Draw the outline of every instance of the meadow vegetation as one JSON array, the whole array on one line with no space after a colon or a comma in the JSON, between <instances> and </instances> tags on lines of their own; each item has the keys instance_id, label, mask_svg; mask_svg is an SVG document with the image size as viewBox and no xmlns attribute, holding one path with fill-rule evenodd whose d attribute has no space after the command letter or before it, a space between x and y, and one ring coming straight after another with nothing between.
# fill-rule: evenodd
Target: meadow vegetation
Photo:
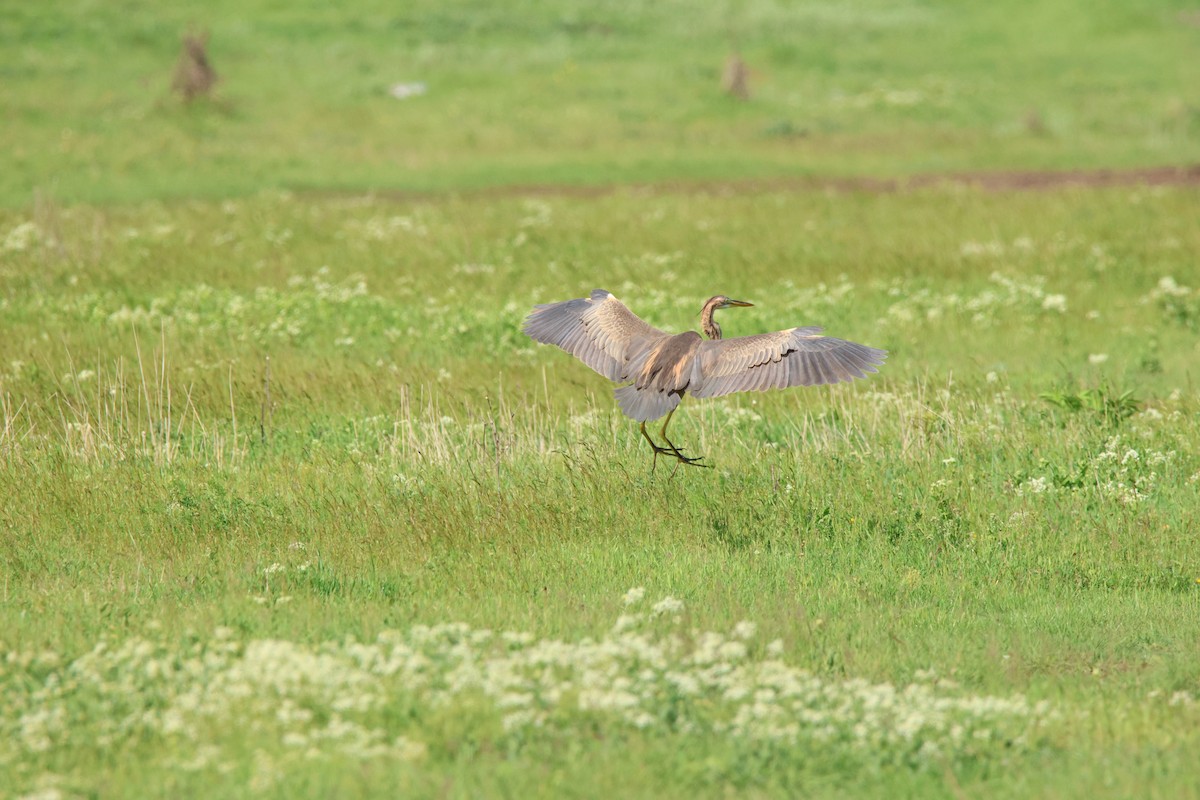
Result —
<instances>
[{"instance_id":1,"label":"meadow vegetation","mask_svg":"<svg viewBox=\"0 0 1200 800\"><path fill-rule=\"evenodd\" d=\"M1193 383L1199 304L1195 194L1188 189L1129 189L1001 194L949 189L912 193L688 194L629 192L588 199L541 197L398 202L368 197L316 200L275 193L224 203L58 208L3 214L2 460L4 548L4 784L25 791L137 793L139 785L289 795L408 786L414 791L591 793L620 785L640 793L689 794L719 785L764 791L978 791L1005 794L1135 791L1153 776L1166 795L1191 786L1197 727L1197 410ZM650 468L650 453L597 374L518 333L531 303L582 295L602 284L659 326L685 329L709 292L734 291L759 305L723 313L728 336L810 322L893 353L881 374L853 385L686 403L675 423L678 440L710 457L715 470Z\"/></svg>"},{"instance_id":2,"label":"meadow vegetation","mask_svg":"<svg viewBox=\"0 0 1200 800\"><path fill-rule=\"evenodd\" d=\"M1007 0L993 3L734 0L725 3L529 0L493 6L467 0L356 0L352 8L307 0L284 4L253 0L212 0L201 9L186 3L69 1L51 3L6 3L0 35L0 94L6 113L0 132L0 205L28 204L35 188L66 201L128 202L145 198L223 198L268 187L298 189L455 189L516 184L598 184L798 175L902 175L975 169L1117 167L1194 163L1200 159L1200 107L1194 63L1198 25L1191 0L1133 3L1122 0ZM188 27L209 30L209 54L219 79L213 100L182 107L169 91L181 35ZM724 59L737 49L750 67L751 102L739 102L718 91ZM389 91L394 84L418 81L429 90L399 101Z\"/></svg>"},{"instance_id":3,"label":"meadow vegetation","mask_svg":"<svg viewBox=\"0 0 1200 800\"><path fill-rule=\"evenodd\" d=\"M0 59L11 122L0 130L9 165L0 181L0 798L398 796L1196 796L1200 742L1199 400L1200 196L1188 185L989 192L952 183L894 192L768 189L712 179L791 175L901 175L930 170L1148 165L1196 160L1195 125L1179 55L1195 34L1182 7L1075 3L784 7L751 0L722 9L522 3L521 21L457 4L362 4L357 16L315 5L214 4L210 30L218 96L185 106L166 92L180 33L195 11L131 3L7 8ZM806 324L891 352L879 375L847 385L684 402L671 433L713 470L658 465L598 374L519 332L532 304L583 296L607 288L655 326L691 330L702 301L719 292L756 303L720 315L727 337ZM759 77L746 104L717 94L720 62L732 34ZM448 187L642 183L595 192ZM386 93L391 79L426 79L429 93L399 102Z\"/></svg>"}]
</instances>

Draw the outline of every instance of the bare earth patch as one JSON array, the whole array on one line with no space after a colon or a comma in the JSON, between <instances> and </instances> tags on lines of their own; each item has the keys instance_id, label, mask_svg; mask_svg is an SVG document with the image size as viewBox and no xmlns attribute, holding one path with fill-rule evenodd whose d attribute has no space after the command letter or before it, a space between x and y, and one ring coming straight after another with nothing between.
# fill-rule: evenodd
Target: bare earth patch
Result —
<instances>
[{"instance_id":1,"label":"bare earth patch","mask_svg":"<svg viewBox=\"0 0 1200 800\"><path fill-rule=\"evenodd\" d=\"M466 195L486 197L599 197L625 190L664 193L746 194L779 191L833 191L895 193L949 185L963 185L994 192L1044 190L1072 187L1083 188L1101 188L1125 186L1200 186L1200 164L1192 165L1110 169L983 171L935 173L893 178L863 177L807 176L721 180L670 180L646 183L581 186L542 184L500 186L461 192ZM380 196L403 200L429 197L433 192L393 190L376 192Z\"/></svg>"}]
</instances>

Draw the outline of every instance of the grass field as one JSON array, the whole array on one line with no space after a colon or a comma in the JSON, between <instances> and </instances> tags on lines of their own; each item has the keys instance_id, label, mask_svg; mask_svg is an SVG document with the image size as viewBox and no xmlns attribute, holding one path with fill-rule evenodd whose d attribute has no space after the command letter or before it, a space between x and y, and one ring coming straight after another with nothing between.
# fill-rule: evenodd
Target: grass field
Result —
<instances>
[{"instance_id":1,"label":"grass field","mask_svg":"<svg viewBox=\"0 0 1200 800\"><path fill-rule=\"evenodd\" d=\"M127 0L20 3L7 0L0 35L0 96L7 120L0 128L0 205L25 204L36 189L65 201L128 202L146 198L223 198L262 189L437 189L516 184L573 184L811 174L892 175L973 169L1143 166L1200 162L1200 101L1195 63L1200 28L1191 1L1131 3L1120 0L972 3L736 0L707 4L525 0L493 6L462 0L358 0L349 7L325 3L216 0L204 5ZM180 34L189 25L211 31L211 60L221 79L215 101L183 109L168 91ZM753 71L751 103L734 102L718 91L723 59L736 45ZM401 102L389 95L393 83L425 81L429 93Z\"/></svg>"},{"instance_id":2,"label":"grass field","mask_svg":"<svg viewBox=\"0 0 1200 800\"><path fill-rule=\"evenodd\" d=\"M253 3L215 7L211 21L139 3L6 8L3 87L14 121L0 130L10 165L0 182L0 798L440 796L1200 797L1200 502L1200 267L1200 195L1191 185L987 192L952 183L899 192L752 189L722 178L912 174L932 170L1185 164L1196 159L1194 100L1180 60L1197 35L1183 6L890 4L867 8L746 2L715 11L529 4L516 19L452 5L364 6L361 14ZM671 432L714 469L659 467L600 375L519 332L532 304L583 296L600 286L664 330L695 329L700 303L718 291L756 303L720 316L727 337L808 324L891 352L879 375L848 385L685 402ZM222 82L217 99L184 109L165 89L179 31L190 21L209 25ZM714 90L731 29L762 73L755 98L740 106ZM427 79L430 94L400 103L385 94L390 80ZM509 184L621 184L606 192L513 189Z\"/></svg>"},{"instance_id":3,"label":"grass field","mask_svg":"<svg viewBox=\"0 0 1200 800\"><path fill-rule=\"evenodd\" d=\"M300 794L377 791L594 794L604 789L681 796L725 786L762 791L1013 794L1182 793L1195 787L1198 657L1196 325L1200 319L1194 191L1139 189L994 195L944 190L910 194L655 195L414 203L267 196L223 203L5 214L2 473L5 577L4 786L114 795L161 791ZM518 333L529 304L584 293L601 281L662 327L685 328L708 292L730 286L759 306L723 313L727 336L811 321L893 352L882 374L854 385L684 404L676 436L710 457L717 469L650 472L649 453L596 374ZM668 596L683 610L639 619Z\"/></svg>"}]
</instances>

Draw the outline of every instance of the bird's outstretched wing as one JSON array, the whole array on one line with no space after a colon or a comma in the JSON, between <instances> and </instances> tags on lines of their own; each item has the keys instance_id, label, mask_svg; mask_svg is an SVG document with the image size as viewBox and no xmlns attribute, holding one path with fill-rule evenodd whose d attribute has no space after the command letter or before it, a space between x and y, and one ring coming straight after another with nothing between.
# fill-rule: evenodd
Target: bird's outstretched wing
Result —
<instances>
[{"instance_id":1,"label":"bird's outstretched wing","mask_svg":"<svg viewBox=\"0 0 1200 800\"><path fill-rule=\"evenodd\" d=\"M886 357L886 351L839 339L820 335L821 327L802 327L764 334L703 342L698 350L689 392L699 398L714 397L742 391L761 391L769 389L834 383L865 377L867 373L875 373Z\"/></svg>"},{"instance_id":2,"label":"bird's outstretched wing","mask_svg":"<svg viewBox=\"0 0 1200 800\"><path fill-rule=\"evenodd\" d=\"M557 346L580 359L595 371L614 381L626 380L626 366L630 358L668 334L644 322L608 291L597 289L589 297L536 306L524 322L523 331L536 341Z\"/></svg>"}]
</instances>

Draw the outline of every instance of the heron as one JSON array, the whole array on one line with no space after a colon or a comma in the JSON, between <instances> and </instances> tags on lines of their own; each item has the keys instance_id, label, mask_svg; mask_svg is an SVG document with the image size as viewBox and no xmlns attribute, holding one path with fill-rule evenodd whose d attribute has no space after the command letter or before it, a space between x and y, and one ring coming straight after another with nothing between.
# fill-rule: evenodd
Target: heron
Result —
<instances>
[{"instance_id":1,"label":"heron","mask_svg":"<svg viewBox=\"0 0 1200 800\"><path fill-rule=\"evenodd\" d=\"M686 393L701 399L739 392L836 383L864 377L883 364L888 351L822 335L822 327L795 327L775 332L724 339L714 316L717 310L754 306L721 294L711 297L700 310L701 328L708 341L693 330L671 335L644 322L610 292L596 288L589 297L536 305L525 321L522 330L534 340L559 347L605 377L624 385L614 391L622 413L640 423L640 432L653 449L655 467L659 455L670 456L687 465L700 466L704 456L689 456L667 436L667 426ZM646 423L665 416L659 435L665 446L656 443L647 431Z\"/></svg>"}]
</instances>

